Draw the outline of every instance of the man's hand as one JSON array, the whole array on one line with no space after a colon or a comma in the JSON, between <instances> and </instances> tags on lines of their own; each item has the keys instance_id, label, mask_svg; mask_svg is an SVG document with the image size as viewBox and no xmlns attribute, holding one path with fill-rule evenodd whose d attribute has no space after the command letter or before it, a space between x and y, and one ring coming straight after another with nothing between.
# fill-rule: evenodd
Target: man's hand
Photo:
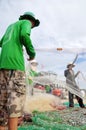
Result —
<instances>
[{"instance_id":1,"label":"man's hand","mask_svg":"<svg viewBox=\"0 0 86 130\"><path fill-rule=\"evenodd\" d=\"M33 80L33 79L30 75L28 78L29 80Z\"/></svg>"},{"instance_id":2,"label":"man's hand","mask_svg":"<svg viewBox=\"0 0 86 130\"><path fill-rule=\"evenodd\" d=\"M81 72L79 71L76 73L79 74Z\"/></svg>"}]
</instances>

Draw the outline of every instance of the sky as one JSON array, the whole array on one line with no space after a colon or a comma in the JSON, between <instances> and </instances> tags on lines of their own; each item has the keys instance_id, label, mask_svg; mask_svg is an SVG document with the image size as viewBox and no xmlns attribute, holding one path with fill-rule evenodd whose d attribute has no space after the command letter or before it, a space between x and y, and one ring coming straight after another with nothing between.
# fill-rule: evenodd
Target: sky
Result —
<instances>
[{"instance_id":1,"label":"sky","mask_svg":"<svg viewBox=\"0 0 86 130\"><path fill-rule=\"evenodd\" d=\"M33 45L36 50L36 58L39 63L38 69L41 70L48 71L52 71L64 78L64 71L66 68L67 64L73 61L78 53L78 57L75 64L76 64L75 68L74 69L76 73L80 69L81 73L78 78L79 85L84 89L86 85L86 81L82 78L82 72L85 78L86 76L86 0L42 0L44 1L36 0L0 0L0 38L2 37L8 25L18 20L18 19L20 15L24 14L24 12L30 11L34 13L36 17L36 18L40 20L40 26L32 29L31 33L31 37ZM26 64L28 64L27 59L28 57L25 52L25 60ZM62 51L57 51L56 49L58 48L62 48Z\"/></svg>"}]
</instances>

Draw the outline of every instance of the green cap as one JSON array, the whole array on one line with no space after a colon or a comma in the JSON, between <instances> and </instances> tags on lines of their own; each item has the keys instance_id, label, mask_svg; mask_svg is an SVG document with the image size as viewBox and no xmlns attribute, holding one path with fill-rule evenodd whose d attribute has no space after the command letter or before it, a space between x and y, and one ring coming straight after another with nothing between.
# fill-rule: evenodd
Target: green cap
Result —
<instances>
[{"instance_id":1,"label":"green cap","mask_svg":"<svg viewBox=\"0 0 86 130\"><path fill-rule=\"evenodd\" d=\"M35 28L37 26L39 26L40 22L39 20L35 18L35 15L31 12L25 12L24 14L20 16L19 20L28 19L29 20L33 20L35 24Z\"/></svg>"},{"instance_id":2,"label":"green cap","mask_svg":"<svg viewBox=\"0 0 86 130\"><path fill-rule=\"evenodd\" d=\"M25 12L24 15L29 15L35 18L35 15L31 12Z\"/></svg>"}]
</instances>

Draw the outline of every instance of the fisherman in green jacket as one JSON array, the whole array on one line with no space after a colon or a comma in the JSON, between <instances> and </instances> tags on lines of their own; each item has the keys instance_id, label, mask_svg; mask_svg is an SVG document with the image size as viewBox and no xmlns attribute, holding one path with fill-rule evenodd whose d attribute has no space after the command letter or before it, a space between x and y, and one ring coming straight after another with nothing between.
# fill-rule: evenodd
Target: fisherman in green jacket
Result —
<instances>
[{"instance_id":1,"label":"fisherman in green jacket","mask_svg":"<svg viewBox=\"0 0 86 130\"><path fill-rule=\"evenodd\" d=\"M35 15L31 12L27 12L25 13L19 17L19 21L18 21L14 23L9 26L8 27L5 33L0 42L1 51L0 60L0 130L5 130L5 126L6 126L8 122L8 129L11 130L17 130L18 118L18 117L22 116L22 114L25 98L26 93L25 76L25 65L23 53L23 46L24 46L29 57L29 61L34 59L36 54L30 38L31 30L33 28L39 26L40 22L39 20L35 18ZM7 114L8 120L6 117Z\"/></svg>"}]
</instances>

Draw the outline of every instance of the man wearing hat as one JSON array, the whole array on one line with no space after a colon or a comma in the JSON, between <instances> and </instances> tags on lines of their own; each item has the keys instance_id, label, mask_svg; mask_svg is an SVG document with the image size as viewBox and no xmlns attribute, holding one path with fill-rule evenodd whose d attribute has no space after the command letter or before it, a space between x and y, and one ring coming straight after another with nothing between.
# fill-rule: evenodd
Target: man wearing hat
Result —
<instances>
[{"instance_id":1,"label":"man wearing hat","mask_svg":"<svg viewBox=\"0 0 86 130\"><path fill-rule=\"evenodd\" d=\"M78 75L80 72L79 70L76 74L74 74L74 70L71 68L75 67L75 65L71 63L70 62L67 66L67 68L64 72L64 74L66 78L66 82L70 88L71 85L74 89L75 88L79 90L79 88L76 83L75 79ZM72 94L70 90L69 93L69 107L74 107L74 95L73 92ZM85 107L85 104L84 106L83 101L79 96L75 95L76 98L78 102L80 107L83 108Z\"/></svg>"},{"instance_id":2,"label":"man wearing hat","mask_svg":"<svg viewBox=\"0 0 86 130\"><path fill-rule=\"evenodd\" d=\"M2 48L0 58L0 130L5 130L5 126L8 125L8 129L11 130L17 130L18 118L18 117L22 116L23 107L25 99L26 92L25 77L25 66L23 52L23 46L24 46L29 57L29 61L34 59L36 54L30 38L31 30L33 28L39 26L40 22L39 20L35 18L35 15L31 12L25 12L24 14L19 17L19 21L16 22L8 26L8 27L5 33L0 42L0 47ZM6 114L8 118L6 120ZM8 123L7 121L8 119Z\"/></svg>"}]
</instances>

